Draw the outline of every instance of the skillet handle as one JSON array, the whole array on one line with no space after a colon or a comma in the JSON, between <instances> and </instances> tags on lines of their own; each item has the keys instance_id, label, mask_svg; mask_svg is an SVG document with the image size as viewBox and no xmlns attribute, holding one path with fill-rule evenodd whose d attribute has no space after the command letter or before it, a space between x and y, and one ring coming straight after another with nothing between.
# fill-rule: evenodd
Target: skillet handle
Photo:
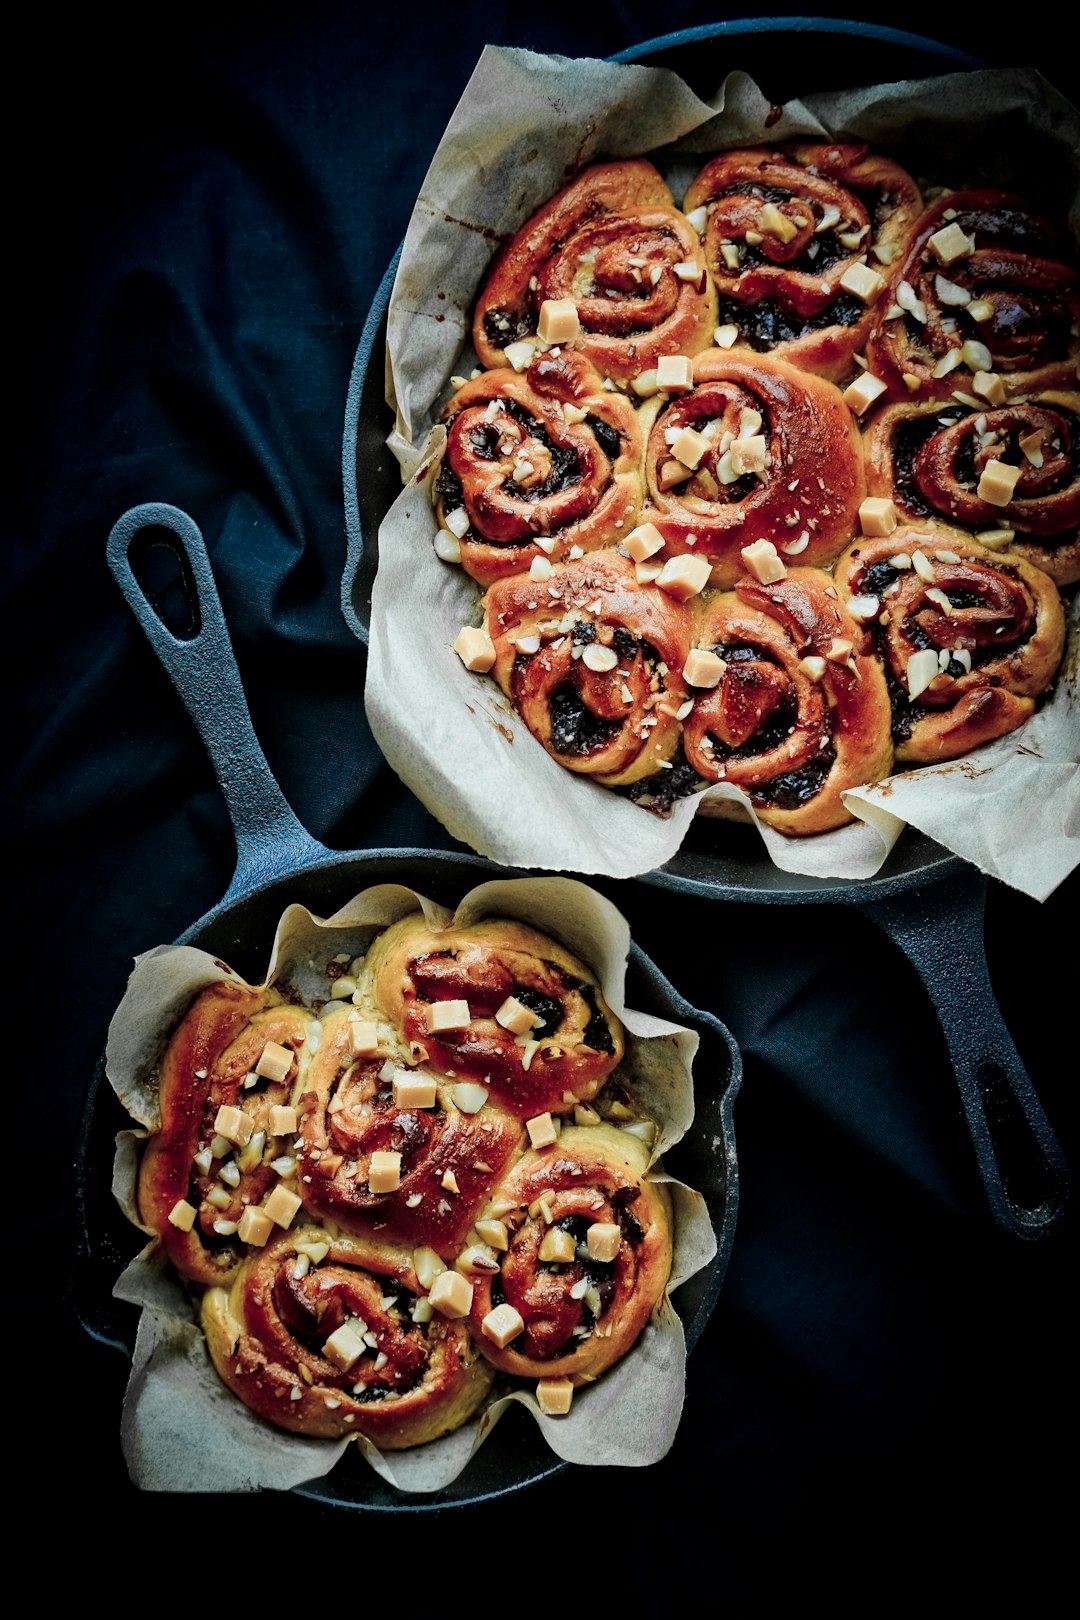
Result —
<instances>
[{"instance_id":1,"label":"skillet handle","mask_svg":"<svg viewBox=\"0 0 1080 1620\"><path fill-rule=\"evenodd\" d=\"M130 509L114 525L106 545L108 567L188 712L209 755L228 807L237 843L237 863L225 900L272 878L325 858L330 852L307 833L283 797L255 735L203 538L196 524L181 510L165 503L146 503ZM133 544L144 531L154 531L146 545L168 548L179 567L190 614L190 634L175 634L137 577L131 558Z\"/></svg>"},{"instance_id":2,"label":"skillet handle","mask_svg":"<svg viewBox=\"0 0 1080 1620\"><path fill-rule=\"evenodd\" d=\"M1033 1239L1045 1236L1059 1223L1071 1193L1071 1172L996 1003L988 973L984 943L987 878L966 863L956 874L932 886L858 904L902 949L921 976L942 1025L988 1200L997 1223L1016 1236Z\"/></svg>"}]
</instances>

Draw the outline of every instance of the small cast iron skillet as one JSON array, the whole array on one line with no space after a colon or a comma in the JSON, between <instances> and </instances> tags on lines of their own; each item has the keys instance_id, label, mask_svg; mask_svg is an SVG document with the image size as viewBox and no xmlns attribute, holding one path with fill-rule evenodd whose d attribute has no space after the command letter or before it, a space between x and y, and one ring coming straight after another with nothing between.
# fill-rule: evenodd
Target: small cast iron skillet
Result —
<instances>
[{"instance_id":1,"label":"small cast iron skillet","mask_svg":"<svg viewBox=\"0 0 1080 1620\"><path fill-rule=\"evenodd\" d=\"M677 892L745 903L848 904L866 913L903 950L922 979L942 1025L990 1210L1000 1226L1021 1238L1041 1238L1057 1225L1068 1200L1072 1174L1001 1015L989 979L983 941L987 878L913 827L906 828L878 875L862 880L822 879L783 872L770 861L754 828L698 817L673 860L639 880ZM982 67L986 62L940 42L872 24L817 18L751 18L658 37L611 59L672 68L701 95L711 95L730 68L746 70L777 103L806 91L810 73L816 90L836 89ZM399 467L385 444L391 421L384 394L387 309L400 255L399 248L377 291L358 344L346 403L342 461L348 553L342 584L342 610L355 635L367 644L380 524L402 487Z\"/></svg>"},{"instance_id":2,"label":"small cast iron skillet","mask_svg":"<svg viewBox=\"0 0 1080 1620\"><path fill-rule=\"evenodd\" d=\"M526 875L467 854L416 849L333 852L304 830L282 795L255 737L202 536L191 519L174 507L150 504L123 515L108 538L107 557L114 576L197 727L225 795L237 843L236 870L223 900L186 930L177 942L205 948L256 984L262 980L279 915L293 901L326 916L370 884L403 883L450 907L483 880ZM718 1247L713 1260L674 1292L671 1299L684 1324L688 1348L695 1345L719 1296L731 1249L738 1202L738 1174L732 1110L742 1075L741 1057L731 1034L716 1017L688 1005L635 942L626 969L628 1004L691 1028L701 1037L695 1062L696 1116L690 1132L664 1159L670 1171L704 1194ZM119 1269L143 1247L144 1238L126 1221L111 1195L110 1173L116 1132L131 1124L107 1082L103 1057L92 1079L83 1118L76 1177L79 1248L75 1270L75 1306L89 1334L130 1354L136 1322L132 1308L111 1298ZM407 1496L388 1486L351 1447L329 1475L300 1490L306 1496L356 1510L415 1512L474 1503L521 1489L570 1466L551 1453L528 1415L515 1408L506 1414L456 1482L431 1496ZM149 547L170 547L192 610L190 632L175 634L143 591L137 570Z\"/></svg>"}]
</instances>

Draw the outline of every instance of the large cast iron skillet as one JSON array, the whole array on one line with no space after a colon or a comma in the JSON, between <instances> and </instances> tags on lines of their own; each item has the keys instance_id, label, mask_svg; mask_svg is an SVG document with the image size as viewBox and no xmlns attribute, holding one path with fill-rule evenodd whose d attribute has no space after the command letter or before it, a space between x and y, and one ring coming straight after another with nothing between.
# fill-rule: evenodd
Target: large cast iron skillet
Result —
<instances>
[{"instance_id":1,"label":"large cast iron skillet","mask_svg":"<svg viewBox=\"0 0 1080 1620\"><path fill-rule=\"evenodd\" d=\"M990 1209L1000 1226L1021 1237L1039 1238L1056 1225L1069 1195L1070 1171L994 999L983 945L986 880L981 873L911 827L905 830L878 876L856 882L784 873L770 862L754 829L697 818L676 857L641 881L684 893L742 902L852 905L867 914L896 942L918 971L941 1021ZM836 20L788 18L735 21L658 38L613 59L672 68L702 95L711 95L729 69L743 68L775 102L812 89L829 90L984 66L978 59L939 42L873 25ZM377 565L379 525L401 488L400 472L385 443L391 420L384 396L387 311L400 249L380 283L358 346L347 399L342 446L348 555L342 586L342 609L357 638L367 642L372 586Z\"/></svg>"},{"instance_id":2,"label":"large cast iron skillet","mask_svg":"<svg viewBox=\"0 0 1080 1620\"><path fill-rule=\"evenodd\" d=\"M279 914L293 901L326 916L368 885L399 881L451 907L471 888L489 878L523 876L470 855L410 849L334 853L304 830L280 792L254 734L202 536L190 518L172 506L146 505L124 514L107 541L108 565L200 732L225 796L237 841L236 871L222 901L187 929L177 943L197 945L222 958L253 983L262 981ZM668 1169L704 1194L717 1240L717 1256L671 1296L685 1326L688 1347L695 1345L718 1298L731 1247L739 1198L732 1108L742 1075L740 1052L721 1021L688 1005L638 946L632 944L627 977L628 1004L695 1029L701 1042L695 1062L696 1116L691 1132L666 1158ZM77 1171L80 1247L76 1272L76 1305L87 1332L128 1352L134 1337L135 1311L110 1297L117 1274L145 1241L123 1218L111 1195L110 1172L116 1131L131 1125L106 1081L101 1060L87 1098ZM430 1497L405 1496L385 1484L352 1448L326 1478L303 1489L303 1494L353 1509L417 1511L472 1503L522 1488L569 1466L555 1458L524 1411L513 1409L503 1418L456 1483ZM181 571L193 611L190 635L173 633L142 589L148 547L168 545Z\"/></svg>"}]
</instances>

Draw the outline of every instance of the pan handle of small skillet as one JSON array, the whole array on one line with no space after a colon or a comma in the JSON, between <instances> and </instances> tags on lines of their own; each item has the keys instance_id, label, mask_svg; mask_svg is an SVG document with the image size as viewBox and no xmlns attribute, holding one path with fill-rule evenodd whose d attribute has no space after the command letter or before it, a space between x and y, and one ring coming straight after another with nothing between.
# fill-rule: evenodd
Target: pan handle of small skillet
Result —
<instances>
[{"instance_id":1,"label":"pan handle of small skillet","mask_svg":"<svg viewBox=\"0 0 1080 1620\"><path fill-rule=\"evenodd\" d=\"M282 796L255 735L202 534L191 518L177 507L161 503L146 503L130 509L115 523L107 542L107 561L114 578L182 700L206 748L226 800L237 843L237 864L225 899L229 899L269 879L326 858L331 852L309 835ZM179 567L191 615L190 634L175 635L138 579L131 558L133 542L146 531L148 544L167 546Z\"/></svg>"},{"instance_id":2,"label":"pan handle of small skillet","mask_svg":"<svg viewBox=\"0 0 1080 1620\"><path fill-rule=\"evenodd\" d=\"M924 885L859 905L899 945L921 976L942 1024L987 1198L997 1223L1015 1235L1033 1240L1049 1233L1062 1217L1070 1194L1072 1174L999 1010L989 978L984 946L986 876L967 864L939 883Z\"/></svg>"}]
</instances>

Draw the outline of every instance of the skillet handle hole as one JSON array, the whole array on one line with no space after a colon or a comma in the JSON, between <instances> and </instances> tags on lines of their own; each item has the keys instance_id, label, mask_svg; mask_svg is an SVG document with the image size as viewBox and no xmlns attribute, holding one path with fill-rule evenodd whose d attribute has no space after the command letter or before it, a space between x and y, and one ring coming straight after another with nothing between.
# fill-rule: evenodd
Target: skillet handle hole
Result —
<instances>
[{"instance_id":1,"label":"skillet handle hole","mask_svg":"<svg viewBox=\"0 0 1080 1620\"><path fill-rule=\"evenodd\" d=\"M198 637L202 627L194 578L188 558L174 533L168 527L152 525L139 530L132 539L128 555L132 572L144 597L158 618L177 640L190 641Z\"/></svg>"},{"instance_id":2,"label":"skillet handle hole","mask_svg":"<svg viewBox=\"0 0 1080 1620\"><path fill-rule=\"evenodd\" d=\"M975 1076L1008 1204L1015 1210L1033 1212L1058 1201L1060 1190L1040 1144L1004 1070L998 1063L991 1060L980 1063Z\"/></svg>"}]
</instances>

